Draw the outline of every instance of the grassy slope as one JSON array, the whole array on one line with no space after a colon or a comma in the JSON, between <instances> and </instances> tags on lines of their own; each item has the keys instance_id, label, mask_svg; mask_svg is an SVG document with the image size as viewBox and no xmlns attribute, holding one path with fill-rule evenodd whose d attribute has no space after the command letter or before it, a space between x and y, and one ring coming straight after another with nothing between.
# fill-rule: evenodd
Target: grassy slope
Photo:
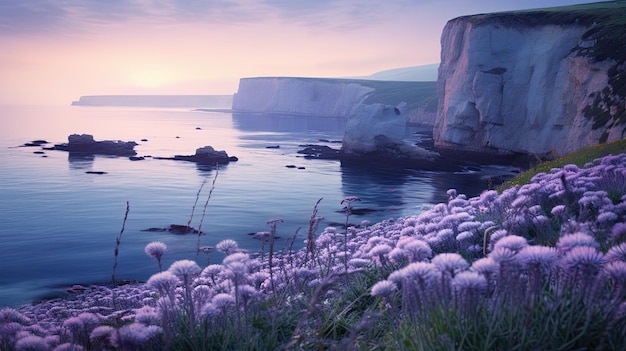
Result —
<instances>
[{"instance_id":1,"label":"grassy slope","mask_svg":"<svg viewBox=\"0 0 626 351\"><path fill-rule=\"evenodd\" d=\"M355 79L327 78L291 77L264 77L266 78L287 79L309 81L319 81L331 83L353 83L375 89L366 98L365 102L369 104L378 103L382 103L392 105L396 105L402 102L406 102L408 110L423 106L435 112L437 107L437 81L425 82L401 81L388 81Z\"/></svg>"},{"instance_id":2,"label":"grassy slope","mask_svg":"<svg viewBox=\"0 0 626 351\"><path fill-rule=\"evenodd\" d=\"M501 190L517 185L529 184L532 177L539 173L549 173L552 168L561 168L568 164L575 164L580 167L582 167L587 163L593 161L594 159L609 155L614 155L626 153L626 139L621 140L605 144L601 144L586 148L581 149L557 159L548 162L544 162L522 173L513 179L502 185L500 189Z\"/></svg>"}]
</instances>

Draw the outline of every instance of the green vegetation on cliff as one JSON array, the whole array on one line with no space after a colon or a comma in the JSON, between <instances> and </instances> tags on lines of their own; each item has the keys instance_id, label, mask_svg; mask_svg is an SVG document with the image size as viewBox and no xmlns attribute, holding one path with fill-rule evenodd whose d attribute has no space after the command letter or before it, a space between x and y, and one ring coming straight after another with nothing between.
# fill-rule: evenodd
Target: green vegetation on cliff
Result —
<instances>
[{"instance_id":1,"label":"green vegetation on cliff","mask_svg":"<svg viewBox=\"0 0 626 351\"><path fill-rule=\"evenodd\" d=\"M577 26L587 28L586 32L582 35L579 45L571 51L575 55L589 58L593 62L609 62L611 66L608 71L608 85L602 90L588 95L592 102L583 111L586 118L593 122L592 126L594 130L605 130L597 142L604 143L608 140L610 130L617 126L626 125L626 0L619 1L608 1L577 5L528 10L497 13L465 17L477 25L498 23L506 27L521 26L541 26L546 25ZM622 131L622 137L626 132L626 127Z\"/></svg>"},{"instance_id":2,"label":"green vegetation on cliff","mask_svg":"<svg viewBox=\"0 0 626 351\"><path fill-rule=\"evenodd\" d=\"M626 153L626 138L612 143L601 144L581 149L557 159L539 164L522 173L513 179L507 182L500 187L500 191L517 185L529 184L531 180L536 174L543 173L550 173L551 169L560 168L569 164L574 164L581 167L595 159L610 155L616 155Z\"/></svg>"}]
</instances>

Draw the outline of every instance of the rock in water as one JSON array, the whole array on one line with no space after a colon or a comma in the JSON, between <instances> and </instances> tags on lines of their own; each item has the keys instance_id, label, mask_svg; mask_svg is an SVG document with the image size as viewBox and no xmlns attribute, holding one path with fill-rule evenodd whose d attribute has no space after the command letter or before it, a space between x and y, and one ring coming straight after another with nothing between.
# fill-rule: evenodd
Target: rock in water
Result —
<instances>
[{"instance_id":1,"label":"rock in water","mask_svg":"<svg viewBox=\"0 0 626 351\"><path fill-rule=\"evenodd\" d=\"M58 144L53 147L57 150L67 151L71 153L88 154L98 154L124 156L132 156L137 155L133 148L139 144L133 141L126 142L122 141L113 141L109 140L99 141L94 140L93 135L87 134L72 134L68 136L68 143Z\"/></svg>"},{"instance_id":2,"label":"rock in water","mask_svg":"<svg viewBox=\"0 0 626 351\"><path fill-rule=\"evenodd\" d=\"M211 146L206 146L196 149L195 155L176 155L171 159L184 161L195 162L201 164L210 165L221 164L225 164L239 160L234 156L230 156L223 150L216 150Z\"/></svg>"},{"instance_id":3,"label":"rock in water","mask_svg":"<svg viewBox=\"0 0 626 351\"><path fill-rule=\"evenodd\" d=\"M406 129L406 119L402 112L402 106L394 106L382 104L374 104L370 105L360 105L354 109L348 118L346 129L342 143L340 158L342 163L375 166L386 166L444 170L452 166L439 162L435 162L438 157L437 153L414 145L405 141Z\"/></svg>"}]
</instances>

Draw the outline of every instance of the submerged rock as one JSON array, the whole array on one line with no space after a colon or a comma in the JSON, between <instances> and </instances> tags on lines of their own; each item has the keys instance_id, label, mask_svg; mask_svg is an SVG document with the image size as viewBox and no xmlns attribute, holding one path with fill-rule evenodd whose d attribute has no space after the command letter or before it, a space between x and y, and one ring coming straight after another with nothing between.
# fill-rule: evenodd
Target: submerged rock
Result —
<instances>
[{"instance_id":1,"label":"submerged rock","mask_svg":"<svg viewBox=\"0 0 626 351\"><path fill-rule=\"evenodd\" d=\"M143 230L143 231L154 232L168 232L179 235L190 234L201 234L202 232L201 231L197 229L187 225L171 224L169 227L165 228L158 228L154 227Z\"/></svg>"},{"instance_id":2,"label":"submerged rock","mask_svg":"<svg viewBox=\"0 0 626 351\"><path fill-rule=\"evenodd\" d=\"M20 146L25 147L37 147L42 146L49 143L45 140L33 140L33 141L25 143L22 145Z\"/></svg>"},{"instance_id":3,"label":"submerged rock","mask_svg":"<svg viewBox=\"0 0 626 351\"><path fill-rule=\"evenodd\" d=\"M324 145L306 144L299 147L305 147L297 152L297 153L305 155L305 158L315 159L338 160L340 159L341 151L338 149L334 149Z\"/></svg>"}]
</instances>

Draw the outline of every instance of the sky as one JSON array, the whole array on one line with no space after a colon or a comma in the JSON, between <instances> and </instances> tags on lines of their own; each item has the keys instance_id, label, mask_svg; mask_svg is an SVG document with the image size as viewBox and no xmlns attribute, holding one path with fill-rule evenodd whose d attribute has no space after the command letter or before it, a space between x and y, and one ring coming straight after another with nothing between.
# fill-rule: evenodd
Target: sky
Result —
<instances>
[{"instance_id":1,"label":"sky","mask_svg":"<svg viewBox=\"0 0 626 351\"><path fill-rule=\"evenodd\" d=\"M234 94L240 78L266 76L331 77L366 76L383 70L438 63L440 56L440 35L447 21L458 16L494 12L587 3L593 0L242 0L0 0L0 105L66 105L84 95L135 94Z\"/></svg>"}]
</instances>

